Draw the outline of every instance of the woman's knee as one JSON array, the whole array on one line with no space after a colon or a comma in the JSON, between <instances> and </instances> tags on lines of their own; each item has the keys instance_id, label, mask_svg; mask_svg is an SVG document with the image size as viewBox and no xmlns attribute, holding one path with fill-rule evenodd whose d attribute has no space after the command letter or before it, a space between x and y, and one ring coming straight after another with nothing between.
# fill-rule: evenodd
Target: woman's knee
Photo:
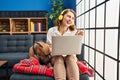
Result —
<instances>
[{"instance_id":1,"label":"woman's knee","mask_svg":"<svg viewBox=\"0 0 120 80\"><path fill-rule=\"evenodd\" d=\"M75 56L71 55L67 55L69 56L66 56L65 60L67 62L65 63L70 62L76 61Z\"/></svg>"},{"instance_id":2,"label":"woman's knee","mask_svg":"<svg viewBox=\"0 0 120 80\"><path fill-rule=\"evenodd\" d=\"M64 62L64 60L63 56L54 56L52 60L53 65L55 63L59 64L63 64Z\"/></svg>"}]
</instances>

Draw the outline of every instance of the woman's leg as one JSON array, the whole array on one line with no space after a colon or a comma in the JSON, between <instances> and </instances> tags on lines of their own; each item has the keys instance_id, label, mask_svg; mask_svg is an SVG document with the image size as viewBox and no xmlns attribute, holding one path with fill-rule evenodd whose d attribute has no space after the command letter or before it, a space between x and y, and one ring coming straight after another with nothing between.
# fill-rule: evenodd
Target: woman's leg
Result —
<instances>
[{"instance_id":1,"label":"woman's leg","mask_svg":"<svg viewBox=\"0 0 120 80\"><path fill-rule=\"evenodd\" d=\"M65 70L64 60L63 56L54 56L52 60L54 73L55 80L66 80L66 68Z\"/></svg>"},{"instance_id":2,"label":"woman's leg","mask_svg":"<svg viewBox=\"0 0 120 80\"><path fill-rule=\"evenodd\" d=\"M66 61L67 75L68 80L79 80L79 70L78 66L76 62L75 56L71 55L67 55L69 56L66 56L65 61Z\"/></svg>"}]
</instances>

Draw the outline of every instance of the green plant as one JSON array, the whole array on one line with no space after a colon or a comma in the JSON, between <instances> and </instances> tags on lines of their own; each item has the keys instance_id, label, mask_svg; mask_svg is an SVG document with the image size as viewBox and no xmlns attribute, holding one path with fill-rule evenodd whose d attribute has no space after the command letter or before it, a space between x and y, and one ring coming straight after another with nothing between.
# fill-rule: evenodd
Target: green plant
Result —
<instances>
[{"instance_id":1,"label":"green plant","mask_svg":"<svg viewBox=\"0 0 120 80\"><path fill-rule=\"evenodd\" d=\"M22 32L26 30L25 29L24 26L20 26L19 30Z\"/></svg>"},{"instance_id":2,"label":"green plant","mask_svg":"<svg viewBox=\"0 0 120 80\"><path fill-rule=\"evenodd\" d=\"M57 17L59 16L60 12L64 9L63 6L63 0L51 0L50 2L51 8L51 12L46 14L47 19L48 17L49 22L48 26L50 26L50 24L54 22Z\"/></svg>"},{"instance_id":3,"label":"green plant","mask_svg":"<svg viewBox=\"0 0 120 80\"><path fill-rule=\"evenodd\" d=\"M8 26L4 26L2 29L3 32L9 31L10 30L6 27Z\"/></svg>"},{"instance_id":4,"label":"green plant","mask_svg":"<svg viewBox=\"0 0 120 80\"><path fill-rule=\"evenodd\" d=\"M3 26L2 30L6 30L8 28L4 27Z\"/></svg>"}]
</instances>

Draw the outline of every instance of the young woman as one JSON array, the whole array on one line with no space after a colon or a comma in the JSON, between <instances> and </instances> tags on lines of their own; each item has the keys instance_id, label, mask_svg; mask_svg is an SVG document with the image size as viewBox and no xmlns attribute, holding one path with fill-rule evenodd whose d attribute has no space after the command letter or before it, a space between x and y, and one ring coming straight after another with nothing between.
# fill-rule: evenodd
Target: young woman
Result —
<instances>
[{"instance_id":1,"label":"young woman","mask_svg":"<svg viewBox=\"0 0 120 80\"><path fill-rule=\"evenodd\" d=\"M62 55L58 56L52 56L52 61L54 73L55 80L79 80L79 69L76 63L77 59L76 55ZM47 43L51 45L52 43L52 36L68 36L79 35L83 35L83 32L81 31L77 31L74 23L75 22L76 14L72 9L67 9L63 10L56 21L56 26L49 29L47 35Z\"/></svg>"}]
</instances>

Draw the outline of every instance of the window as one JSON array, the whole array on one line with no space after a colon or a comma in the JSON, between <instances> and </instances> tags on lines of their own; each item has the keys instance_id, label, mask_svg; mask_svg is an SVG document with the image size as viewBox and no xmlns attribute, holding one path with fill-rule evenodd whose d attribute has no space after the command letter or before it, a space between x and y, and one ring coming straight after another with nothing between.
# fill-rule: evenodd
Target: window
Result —
<instances>
[{"instance_id":1,"label":"window","mask_svg":"<svg viewBox=\"0 0 120 80\"><path fill-rule=\"evenodd\" d=\"M91 67L95 69L95 73L94 80L120 80L120 49L119 51L120 47L120 25L119 21L120 17L120 4L119 0L76 0L76 8L77 18L76 23L77 29L85 30L84 31L84 39L83 41L85 49L85 60L88 64Z\"/></svg>"}]
</instances>

